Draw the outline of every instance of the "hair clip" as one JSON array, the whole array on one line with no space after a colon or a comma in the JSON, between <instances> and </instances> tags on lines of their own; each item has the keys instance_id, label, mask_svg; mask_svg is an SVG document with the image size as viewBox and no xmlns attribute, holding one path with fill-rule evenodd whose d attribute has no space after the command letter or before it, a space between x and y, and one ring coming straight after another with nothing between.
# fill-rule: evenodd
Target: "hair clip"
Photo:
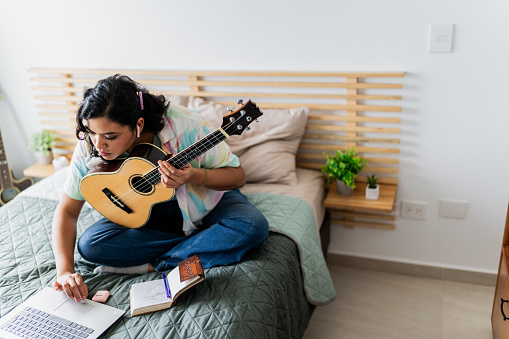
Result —
<instances>
[{"instance_id":1,"label":"hair clip","mask_svg":"<svg viewBox=\"0 0 509 339\"><path fill-rule=\"evenodd\" d=\"M143 98L143 94L142 91L139 91L138 93L140 100L141 111L142 110L144 110Z\"/></svg>"}]
</instances>

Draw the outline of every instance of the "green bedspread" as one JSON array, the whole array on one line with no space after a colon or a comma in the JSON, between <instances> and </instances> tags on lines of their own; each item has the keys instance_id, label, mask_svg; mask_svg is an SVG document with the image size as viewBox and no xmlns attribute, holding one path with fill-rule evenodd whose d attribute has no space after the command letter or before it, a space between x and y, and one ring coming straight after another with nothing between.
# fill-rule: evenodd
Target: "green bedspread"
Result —
<instances>
[{"instance_id":1,"label":"green bedspread","mask_svg":"<svg viewBox=\"0 0 509 339\"><path fill-rule=\"evenodd\" d=\"M157 272L143 275L93 274L94 265L84 261L75 251L75 266L84 277L90 289L90 295L101 289L109 290L112 294L106 304L125 310L126 314L102 336L112 338L299 338L303 335L314 306L331 302L336 295L321 250L310 205L297 198L271 194L251 194L247 197L267 216L272 231L267 240L259 249L250 252L239 264L205 270L206 280L182 295L175 306L170 309L131 318L129 314L129 288L134 283L161 278ZM51 246L51 222L63 182L63 176L57 174L28 189L0 209L0 316L4 315L21 302L45 286L49 286L56 276L55 264ZM78 234L101 216L88 206L82 210L78 224Z\"/></svg>"}]
</instances>

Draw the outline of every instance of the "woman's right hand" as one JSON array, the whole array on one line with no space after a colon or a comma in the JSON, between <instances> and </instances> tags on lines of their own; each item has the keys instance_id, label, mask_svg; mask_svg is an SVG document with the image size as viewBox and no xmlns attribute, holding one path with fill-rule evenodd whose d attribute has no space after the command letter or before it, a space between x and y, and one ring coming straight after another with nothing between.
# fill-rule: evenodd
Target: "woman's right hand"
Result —
<instances>
[{"instance_id":1,"label":"woman's right hand","mask_svg":"<svg viewBox=\"0 0 509 339\"><path fill-rule=\"evenodd\" d=\"M88 288L83 279L82 275L78 273L63 273L58 276L56 281L53 282L53 288L58 291L63 291L71 299L75 299L77 303L87 298L88 296Z\"/></svg>"}]
</instances>

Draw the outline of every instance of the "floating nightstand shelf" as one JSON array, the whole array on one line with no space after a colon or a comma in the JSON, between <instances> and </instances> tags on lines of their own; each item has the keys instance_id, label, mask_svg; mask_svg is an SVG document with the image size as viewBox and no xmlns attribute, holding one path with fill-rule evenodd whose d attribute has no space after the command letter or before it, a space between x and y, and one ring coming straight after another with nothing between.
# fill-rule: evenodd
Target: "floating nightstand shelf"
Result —
<instances>
[{"instance_id":1,"label":"floating nightstand shelf","mask_svg":"<svg viewBox=\"0 0 509 339\"><path fill-rule=\"evenodd\" d=\"M52 164L47 165L43 165L39 163L35 163L35 164L23 170L23 174L26 176L40 178L44 178L49 176L55 173L55 170Z\"/></svg>"},{"instance_id":2,"label":"floating nightstand shelf","mask_svg":"<svg viewBox=\"0 0 509 339\"><path fill-rule=\"evenodd\" d=\"M395 229L394 223L384 223L387 221L394 221L395 217L392 213L396 195L397 185L385 184L380 184L380 195L378 200L369 200L365 198L365 193L366 183L356 182L356 187L352 196L341 196L337 194L335 185L332 184L324 202L325 207L331 209L331 214L333 217L340 217L344 220L340 220L333 218L333 223L340 224L350 228L357 226L385 229ZM368 221L371 219L384 222L376 222Z\"/></svg>"}]
</instances>

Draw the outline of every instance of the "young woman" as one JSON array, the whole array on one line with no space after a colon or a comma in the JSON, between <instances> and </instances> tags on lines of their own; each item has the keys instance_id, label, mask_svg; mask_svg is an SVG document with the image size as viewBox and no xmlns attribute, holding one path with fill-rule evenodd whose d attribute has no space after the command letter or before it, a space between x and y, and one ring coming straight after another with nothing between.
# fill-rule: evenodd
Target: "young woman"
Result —
<instances>
[{"instance_id":1,"label":"young woman","mask_svg":"<svg viewBox=\"0 0 509 339\"><path fill-rule=\"evenodd\" d=\"M86 229L78 241L78 251L84 259L99 265L95 272L141 273L170 270L180 262L195 254L199 255L204 268L235 263L241 260L245 253L263 243L268 235L268 221L237 189L245 184L245 174L236 156L231 153L224 141L179 170L166 161L158 161L162 186L176 190L172 200L155 205L147 223L142 228L132 229L117 225L103 217ZM74 247L76 243L78 218L85 201L80 190L80 182L94 164L104 160L112 160L127 156L139 143L151 143L174 155L207 135L210 131L197 114L183 107L166 103L164 97L151 94L127 76L115 75L99 81L94 88L86 90L76 114L78 143L74 152L64 188L64 193L56 209L52 226L52 240L58 278L53 284L54 289L64 291L68 297L79 301L88 297L88 288L82 276L74 270Z\"/></svg>"}]
</instances>

